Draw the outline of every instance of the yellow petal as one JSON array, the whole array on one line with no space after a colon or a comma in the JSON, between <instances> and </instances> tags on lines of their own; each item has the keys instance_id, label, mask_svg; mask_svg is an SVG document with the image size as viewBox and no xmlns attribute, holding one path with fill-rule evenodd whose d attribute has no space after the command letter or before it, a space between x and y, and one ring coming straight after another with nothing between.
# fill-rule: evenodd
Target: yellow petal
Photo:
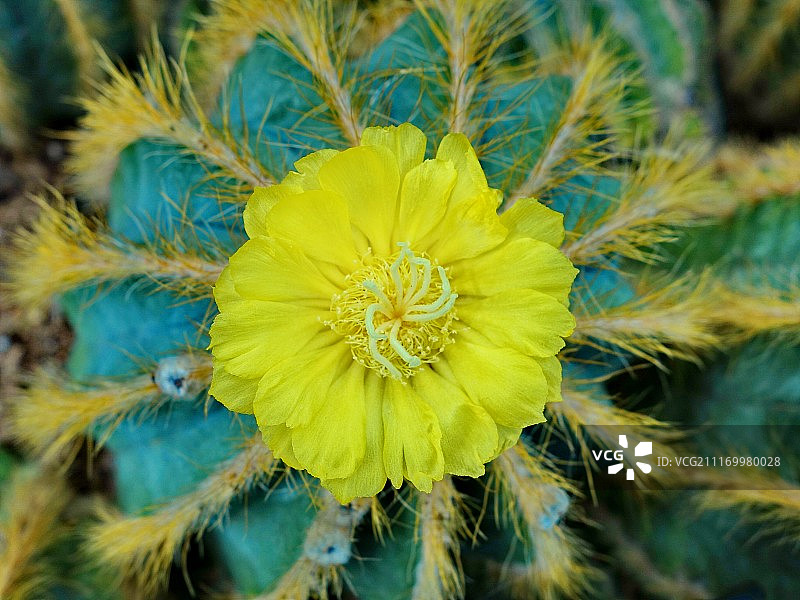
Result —
<instances>
[{"instance_id":1,"label":"yellow petal","mask_svg":"<svg viewBox=\"0 0 800 600\"><path fill-rule=\"evenodd\" d=\"M329 306L332 296L341 289L332 284L302 252L298 247L285 240L277 239L256 238L248 241L230 258L230 272L237 292L244 298L285 302L308 300L320 300L320 306ZM218 302L221 311L225 307Z\"/></svg>"},{"instance_id":2,"label":"yellow petal","mask_svg":"<svg viewBox=\"0 0 800 600\"><path fill-rule=\"evenodd\" d=\"M486 252L500 245L507 238L507 230L501 223L496 211L498 198L496 190L487 189L455 209L452 206L452 200L445 215L434 232L428 235L422 243L422 247L428 248L429 254L443 264L449 264L459 260L473 257Z\"/></svg>"},{"instance_id":3,"label":"yellow petal","mask_svg":"<svg viewBox=\"0 0 800 600\"><path fill-rule=\"evenodd\" d=\"M445 136L440 143L436 156L439 159L452 162L457 173L457 181L452 194L452 205L457 206L466 205L472 198L481 194L488 189L487 180L474 150L467 137L460 133L452 133Z\"/></svg>"},{"instance_id":4,"label":"yellow petal","mask_svg":"<svg viewBox=\"0 0 800 600\"><path fill-rule=\"evenodd\" d=\"M258 379L246 379L230 374L220 365L219 361L214 360L212 381L209 391L209 395L214 398L228 409L234 412L249 414L253 414L253 402L258 385Z\"/></svg>"},{"instance_id":5,"label":"yellow petal","mask_svg":"<svg viewBox=\"0 0 800 600\"><path fill-rule=\"evenodd\" d=\"M396 158L401 179L409 171L423 161L427 142L425 135L420 129L409 123L404 123L398 126L378 127L370 127L365 129L362 135L361 146L382 146L390 150Z\"/></svg>"},{"instance_id":6,"label":"yellow petal","mask_svg":"<svg viewBox=\"0 0 800 600\"><path fill-rule=\"evenodd\" d=\"M404 477L421 491L429 493L432 489L433 481L442 479L444 463L441 446L441 433L438 421L434 412L427 403L423 401L411 387L393 379L387 379L386 383L383 410L384 438L384 465L387 475L396 489L402 485Z\"/></svg>"},{"instance_id":7,"label":"yellow petal","mask_svg":"<svg viewBox=\"0 0 800 600\"><path fill-rule=\"evenodd\" d=\"M572 265L568 258L552 246L544 242L527 238L517 238L491 251L468 260L460 261L452 265L452 279L454 287L460 295L490 296L513 289L527 288L547 294L566 305L572 283L578 271Z\"/></svg>"},{"instance_id":8,"label":"yellow petal","mask_svg":"<svg viewBox=\"0 0 800 600\"><path fill-rule=\"evenodd\" d=\"M366 415L364 399L364 381L367 370L360 364L352 360L350 366L344 374L333 382L319 410L309 422L292 430L292 439L295 456L310 474L321 479L342 478L351 475L363 459L366 445Z\"/></svg>"},{"instance_id":9,"label":"yellow petal","mask_svg":"<svg viewBox=\"0 0 800 600\"><path fill-rule=\"evenodd\" d=\"M562 214L545 206L533 198L524 198L519 200L508 210L501 215L501 222L508 228L510 237L528 237L542 241L558 248L564 240L565 234L563 223L564 218Z\"/></svg>"},{"instance_id":10,"label":"yellow petal","mask_svg":"<svg viewBox=\"0 0 800 600\"><path fill-rule=\"evenodd\" d=\"M487 251L503 242L507 235L507 230L501 223L496 211L502 199L502 194L497 190L489 188L481 166L469 141L462 133L445 135L438 149L436 159L452 162L457 175L455 184L450 196L446 212L437 229L425 238L421 245L441 263L447 264L460 259L472 257Z\"/></svg>"},{"instance_id":11,"label":"yellow petal","mask_svg":"<svg viewBox=\"0 0 800 600\"><path fill-rule=\"evenodd\" d=\"M344 197L348 204L352 223L366 236L376 254L387 256L393 253L397 248L391 248L391 237L394 224L400 180L397 162L393 153L382 146L360 146L343 151L335 156L322 166L319 172L319 179L322 189L333 191Z\"/></svg>"},{"instance_id":12,"label":"yellow petal","mask_svg":"<svg viewBox=\"0 0 800 600\"><path fill-rule=\"evenodd\" d=\"M312 153L300 159L294 163L296 171L288 173L281 184L295 187L299 190L306 191L320 189L318 175L320 168L332 158L340 152L332 149L323 149Z\"/></svg>"},{"instance_id":13,"label":"yellow petal","mask_svg":"<svg viewBox=\"0 0 800 600\"><path fill-rule=\"evenodd\" d=\"M551 296L533 290L523 289L507 291L484 298L467 297L462 299L458 305L458 317L468 326L478 331L497 346L513 348L524 354L540 357L554 356L565 346L562 338L571 335L575 325L575 319L566 307Z\"/></svg>"},{"instance_id":14,"label":"yellow petal","mask_svg":"<svg viewBox=\"0 0 800 600\"><path fill-rule=\"evenodd\" d=\"M287 465L295 469L302 470L303 468L294 454L292 443L292 431L283 425L265 426L260 426L264 442L270 449L274 456L280 459Z\"/></svg>"},{"instance_id":15,"label":"yellow petal","mask_svg":"<svg viewBox=\"0 0 800 600\"><path fill-rule=\"evenodd\" d=\"M213 292L216 304L220 307L239 302L244 299L236 292L231 272L231 267L227 266L221 272L213 288Z\"/></svg>"},{"instance_id":16,"label":"yellow petal","mask_svg":"<svg viewBox=\"0 0 800 600\"><path fill-rule=\"evenodd\" d=\"M266 218L268 235L289 240L301 249L306 256L313 260L330 262L345 267L349 273L358 262L358 255L353 241L347 204L343 198L334 193L320 190L313 190L283 199L274 205Z\"/></svg>"},{"instance_id":17,"label":"yellow petal","mask_svg":"<svg viewBox=\"0 0 800 600\"><path fill-rule=\"evenodd\" d=\"M399 223L395 233L395 241L410 242L412 248L417 247L416 243L437 228L446 211L450 194L455 184L456 173L452 163L435 159L425 161L411 169L403 180L400 195Z\"/></svg>"},{"instance_id":18,"label":"yellow petal","mask_svg":"<svg viewBox=\"0 0 800 600\"><path fill-rule=\"evenodd\" d=\"M292 197L301 191L297 186L283 185L275 185L268 187L256 187L247 202L243 215L245 230L249 238L267 235L266 222L267 215L280 200Z\"/></svg>"},{"instance_id":19,"label":"yellow petal","mask_svg":"<svg viewBox=\"0 0 800 600\"><path fill-rule=\"evenodd\" d=\"M452 371L453 382L459 384L472 401L482 406L497 423L505 426L519 428L544 421L543 410L547 395L547 382L541 368L536 360L509 348L498 348L471 330L464 330L458 334L455 342L446 349L442 356ZM440 371L439 362L433 368L447 376L446 371Z\"/></svg>"},{"instance_id":20,"label":"yellow petal","mask_svg":"<svg viewBox=\"0 0 800 600\"><path fill-rule=\"evenodd\" d=\"M485 471L484 464L493 458L498 444L497 428L493 420L483 408L471 402L462 390L437 374L431 368L423 368L411 379L413 388L435 413L439 423L442 435L441 442L445 471L452 474L479 478Z\"/></svg>"},{"instance_id":21,"label":"yellow petal","mask_svg":"<svg viewBox=\"0 0 800 600\"><path fill-rule=\"evenodd\" d=\"M282 424L292 428L308 424L327 399L332 382L342 375L353 360L349 349L337 334L327 331L314 340L314 344L300 351L284 354L283 360L277 360L260 380L253 407L259 426Z\"/></svg>"},{"instance_id":22,"label":"yellow petal","mask_svg":"<svg viewBox=\"0 0 800 600\"><path fill-rule=\"evenodd\" d=\"M538 358L536 359L542 369L544 375L547 382L548 389L546 403L562 401L561 389L562 381L562 366L560 360L555 356L544 358Z\"/></svg>"},{"instance_id":23,"label":"yellow petal","mask_svg":"<svg viewBox=\"0 0 800 600\"><path fill-rule=\"evenodd\" d=\"M373 376L367 376L365 382L365 392L364 396L366 424L366 443L364 457L350 477L335 479L325 479L320 482L328 490L342 503L347 503L357 497L370 497L375 495L383 489L386 483L386 474L383 463L383 447L384 443L383 424L383 404L384 378Z\"/></svg>"},{"instance_id":24,"label":"yellow petal","mask_svg":"<svg viewBox=\"0 0 800 600\"><path fill-rule=\"evenodd\" d=\"M508 449L515 445L518 441L523 430L519 428L514 428L497 425L498 435L498 444L492 458L494 459Z\"/></svg>"},{"instance_id":25,"label":"yellow petal","mask_svg":"<svg viewBox=\"0 0 800 600\"><path fill-rule=\"evenodd\" d=\"M293 356L314 339L329 330L318 320L319 312L302 306L276 302L245 300L231 306L216 316L210 330L211 346L215 358L230 374L247 378L260 378L277 363L289 356Z\"/></svg>"}]
</instances>

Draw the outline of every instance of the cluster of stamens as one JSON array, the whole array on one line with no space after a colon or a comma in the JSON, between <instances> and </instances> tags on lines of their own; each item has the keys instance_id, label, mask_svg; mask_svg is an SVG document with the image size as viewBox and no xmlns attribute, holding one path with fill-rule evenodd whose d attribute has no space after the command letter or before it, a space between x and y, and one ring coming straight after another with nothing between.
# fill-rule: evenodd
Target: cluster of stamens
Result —
<instances>
[{"instance_id":1,"label":"cluster of stamens","mask_svg":"<svg viewBox=\"0 0 800 600\"><path fill-rule=\"evenodd\" d=\"M407 243L400 242L401 249L393 261L371 257L370 263L347 277L350 283L347 289L333 297L331 309L335 317L329 323L332 329L343 335L351 346L354 359L382 375L400 379L410 376L424 363L434 362L436 358L452 340L451 324L455 318L454 305L458 296L452 289L445 269L423 256L416 256Z\"/></svg>"}]
</instances>

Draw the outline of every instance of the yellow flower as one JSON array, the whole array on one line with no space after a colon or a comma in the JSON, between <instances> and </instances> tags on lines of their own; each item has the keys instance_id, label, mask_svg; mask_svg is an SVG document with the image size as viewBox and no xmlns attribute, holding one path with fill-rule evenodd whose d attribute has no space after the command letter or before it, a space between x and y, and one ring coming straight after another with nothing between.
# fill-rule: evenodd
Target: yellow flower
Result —
<instances>
[{"instance_id":1,"label":"yellow flower","mask_svg":"<svg viewBox=\"0 0 800 600\"><path fill-rule=\"evenodd\" d=\"M560 401L561 367L557 355L574 326L567 299L576 270L558 248L564 237L562 216L531 199L520 201L501 216L496 215L502 193L490 188L467 137L451 133L442 140L435 158L425 160L426 136L413 125L374 127L364 131L360 146L341 151L322 150L300 159L280 185L255 189L243 216L249 240L233 255L214 288L219 312L210 331L215 366L210 394L232 411L254 414L268 446L284 463L312 474L342 502L379 493L388 479L398 488L405 479L424 492L447 473L476 477L484 474L484 465L516 441L524 427L542 421L545 402Z\"/></svg>"}]
</instances>

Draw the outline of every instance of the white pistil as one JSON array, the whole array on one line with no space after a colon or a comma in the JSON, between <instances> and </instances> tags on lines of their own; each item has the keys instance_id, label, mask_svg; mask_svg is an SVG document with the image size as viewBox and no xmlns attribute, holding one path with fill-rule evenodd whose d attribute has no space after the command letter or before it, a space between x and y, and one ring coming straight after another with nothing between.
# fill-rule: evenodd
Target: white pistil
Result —
<instances>
[{"instance_id":1,"label":"white pistil","mask_svg":"<svg viewBox=\"0 0 800 600\"><path fill-rule=\"evenodd\" d=\"M391 308L392 304L390 300L375 282L370 280L365 280L362 284L366 289L374 294L382 304L383 309Z\"/></svg>"},{"instance_id":2,"label":"white pistil","mask_svg":"<svg viewBox=\"0 0 800 600\"><path fill-rule=\"evenodd\" d=\"M407 294L408 298L404 297L404 304L408 306L412 306L422 298L430 287L431 277L431 264L429 260L423 259L415 259L412 263L421 265L423 269L423 280L421 288L415 292L414 285ZM416 273L417 269L412 269L412 272Z\"/></svg>"},{"instance_id":3,"label":"white pistil","mask_svg":"<svg viewBox=\"0 0 800 600\"><path fill-rule=\"evenodd\" d=\"M412 322L422 322L434 320L447 314L453 307L458 294L452 294L442 307L432 312L425 312L418 314L408 314L404 316L404 320Z\"/></svg>"},{"instance_id":4,"label":"white pistil","mask_svg":"<svg viewBox=\"0 0 800 600\"><path fill-rule=\"evenodd\" d=\"M391 266L390 269L391 274L396 290L396 298L403 298L403 285L402 278L400 274L400 268L403 258L405 258L407 253L411 254L412 258L414 256L407 247L407 244L399 243L403 248L400 254Z\"/></svg>"},{"instance_id":5,"label":"white pistil","mask_svg":"<svg viewBox=\"0 0 800 600\"><path fill-rule=\"evenodd\" d=\"M403 345L399 336L403 322L425 322L437 319L447 314L453 307L458 295L453 293L444 267L436 266L441 282L442 293L434 302L427 304L417 304L430 290L432 271L433 266L429 259L416 257L406 241L398 244L402 249L399 255L390 267L391 278L395 286L394 303L373 279L362 282L363 287L374 295L378 302L368 305L365 315L365 326L369 339L368 345L370 352L376 361L387 369L391 377L401 378L401 373L378 348L378 341L388 340L391 347L404 362L414 369L423 363L420 358L411 354ZM401 269L403 259L408 260L410 283L407 290L403 284ZM375 318L379 312L388 319L376 327ZM419 276L422 268L422 277Z\"/></svg>"},{"instance_id":6,"label":"white pistil","mask_svg":"<svg viewBox=\"0 0 800 600\"><path fill-rule=\"evenodd\" d=\"M442 304L449 301L452 297L453 301L458 294L451 294L451 288L445 272L441 266L437 266L438 271L442 282L442 293L436 301L430 304L413 306L408 310L427 312L438 311Z\"/></svg>"},{"instance_id":7,"label":"white pistil","mask_svg":"<svg viewBox=\"0 0 800 600\"><path fill-rule=\"evenodd\" d=\"M368 334L371 339L379 340L383 340L387 338L386 334L377 331L374 325L374 320L375 312L382 309L379 303L372 303L366 310L365 319L365 323Z\"/></svg>"},{"instance_id":8,"label":"white pistil","mask_svg":"<svg viewBox=\"0 0 800 600\"><path fill-rule=\"evenodd\" d=\"M402 376L401 372L385 357L380 352L377 346L377 339L370 336L369 341L369 348L374 358L389 371L390 375L399 380Z\"/></svg>"},{"instance_id":9,"label":"white pistil","mask_svg":"<svg viewBox=\"0 0 800 600\"><path fill-rule=\"evenodd\" d=\"M417 357L410 354L402 345L397 336L402 321L398 319L394 321L389 337L390 344L400 357L411 367L417 367L421 365L421 360Z\"/></svg>"}]
</instances>

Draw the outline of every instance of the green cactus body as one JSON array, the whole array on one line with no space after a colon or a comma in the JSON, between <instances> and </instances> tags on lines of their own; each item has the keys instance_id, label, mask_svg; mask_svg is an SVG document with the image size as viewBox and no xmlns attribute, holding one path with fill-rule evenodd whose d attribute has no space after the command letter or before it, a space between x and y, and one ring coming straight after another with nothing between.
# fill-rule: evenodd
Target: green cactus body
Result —
<instances>
[{"instance_id":1,"label":"green cactus body","mask_svg":"<svg viewBox=\"0 0 800 600\"><path fill-rule=\"evenodd\" d=\"M46 0L39 2L0 2L0 83L0 143L15 151L24 152L29 150L30 140L48 130L70 126L81 113L76 98L91 91L91 81L99 79L102 73L97 58L94 44L98 43L109 55L130 60L148 43L155 28L176 32L176 36L182 35L198 7L196 2L187 0L169 3L158 0L102 0L98 1L72 0ZM173 46L174 40L164 38L164 43L177 53L181 48Z\"/></svg>"},{"instance_id":2,"label":"green cactus body","mask_svg":"<svg viewBox=\"0 0 800 600\"><path fill-rule=\"evenodd\" d=\"M632 67L641 69L647 85L640 87L631 87L627 93L631 102L646 100L652 102L658 112L643 119L644 123L653 120L648 126L663 130L675 126L683 127L688 135L697 135L708 130L716 132L722 127L719 103L714 86L711 42L708 9L701 3L694 0L672 0L646 3L623 0L603 0L570 3L536 0L531 3L533 10L543 15L549 15L547 22L552 36L564 35L565 30L574 34L587 25L599 28L610 25L615 38L620 44L620 55L630 61Z\"/></svg>"},{"instance_id":3,"label":"green cactus body","mask_svg":"<svg viewBox=\"0 0 800 600\"><path fill-rule=\"evenodd\" d=\"M54 1L21 3L3 2L0 6L0 36L4 61L22 82L26 115L33 129L43 126L50 126L78 116L78 108L69 100L81 92L80 76L92 76L95 62L91 39L97 37L115 55L129 55L134 51L132 26L119 2L101 2L92 4L90 14L83 2ZM71 23L68 17L74 16L78 18Z\"/></svg>"}]
</instances>

